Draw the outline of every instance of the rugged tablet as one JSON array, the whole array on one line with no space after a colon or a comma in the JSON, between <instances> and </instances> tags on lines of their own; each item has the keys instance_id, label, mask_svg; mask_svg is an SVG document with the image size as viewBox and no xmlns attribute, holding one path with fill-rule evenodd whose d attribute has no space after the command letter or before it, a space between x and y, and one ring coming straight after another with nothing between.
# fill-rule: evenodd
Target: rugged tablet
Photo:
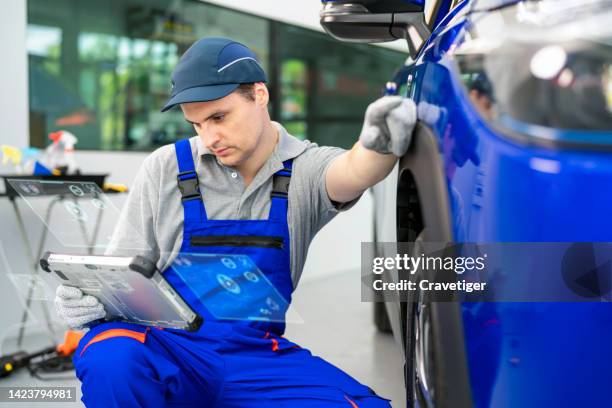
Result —
<instances>
[{"instance_id":1,"label":"rugged tablet","mask_svg":"<svg viewBox=\"0 0 612 408\"><path fill-rule=\"evenodd\" d=\"M168 283L157 269L154 263L140 256L128 257L77 255L59 254L47 252L39 262L43 270L54 273L61 284L80 288L84 293L97 297L104 306L107 313L106 320L118 320L145 325L194 331L200 327L202 319Z\"/></svg>"}]
</instances>

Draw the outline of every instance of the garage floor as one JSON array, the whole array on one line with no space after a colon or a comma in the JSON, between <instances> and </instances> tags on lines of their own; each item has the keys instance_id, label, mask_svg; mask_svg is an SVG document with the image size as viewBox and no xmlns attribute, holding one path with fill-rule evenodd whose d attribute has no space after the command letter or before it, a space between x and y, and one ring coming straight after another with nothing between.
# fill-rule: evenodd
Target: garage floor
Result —
<instances>
[{"instance_id":1,"label":"garage floor","mask_svg":"<svg viewBox=\"0 0 612 408\"><path fill-rule=\"evenodd\" d=\"M393 408L406 408L403 378L403 356L392 335L379 333L374 326L372 318L372 304L360 302L360 272L356 270L348 273L337 274L331 277L302 283L294 294L292 305L304 320L304 324L288 324L285 337L297 343L342 369L359 381L375 390L380 395L392 400Z\"/></svg>"},{"instance_id":2,"label":"garage floor","mask_svg":"<svg viewBox=\"0 0 612 408\"><path fill-rule=\"evenodd\" d=\"M400 352L392 336L378 333L372 324L372 304L360 302L359 283L359 270L302 283L294 296L293 306L305 322L287 325L286 337L341 368L361 382L369 386L382 396L391 399L394 408L405 408L405 398L403 390L403 364ZM77 403L66 404L54 403L53 407L70 407L83 406L80 402L80 388L77 379L69 379L61 381L44 382L31 378L24 370L8 378L0 379L0 387L21 386L77 386ZM0 407L24 407L22 403L0 403ZM29 339L32 346L27 348L33 350L38 348L36 339ZM29 407L41 405L45 403L28 403Z\"/></svg>"}]
</instances>

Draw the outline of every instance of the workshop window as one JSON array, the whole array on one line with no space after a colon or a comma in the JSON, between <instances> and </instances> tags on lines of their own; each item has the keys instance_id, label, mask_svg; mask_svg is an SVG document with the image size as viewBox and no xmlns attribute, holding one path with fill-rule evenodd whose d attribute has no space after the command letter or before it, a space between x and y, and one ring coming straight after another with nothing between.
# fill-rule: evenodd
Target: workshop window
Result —
<instances>
[{"instance_id":1,"label":"workshop window","mask_svg":"<svg viewBox=\"0 0 612 408\"><path fill-rule=\"evenodd\" d=\"M185 121L179 108L162 114L159 110L169 96L171 71L181 55L196 39L206 36L225 36L243 42L255 51L268 75L271 94L270 109L273 119L281 122L296 136L326 145L350 147L359 133L365 107L380 95L381 89L406 56L402 53L369 45L341 43L324 34L194 0L108 0L104 2L81 0L28 0L27 50L29 63L30 145L41 148L49 144L48 133L62 129L70 131L78 137L77 149L112 150L150 150L196 133Z\"/></svg>"},{"instance_id":2,"label":"workshop window","mask_svg":"<svg viewBox=\"0 0 612 408\"><path fill-rule=\"evenodd\" d=\"M30 145L43 148L48 143L47 134L60 129L69 130L79 138L77 149L115 150L149 150L194 134L193 128L185 121L179 109L162 114L159 110L169 96L171 71L181 55L196 39L206 36L227 36L249 44L262 60L265 69L268 61L268 20L191 0L172 2L165 0L111 0L103 2L94 2L83 0L29 0L28 5L28 24L27 37L30 78L30 118L31 126Z\"/></svg>"}]
</instances>

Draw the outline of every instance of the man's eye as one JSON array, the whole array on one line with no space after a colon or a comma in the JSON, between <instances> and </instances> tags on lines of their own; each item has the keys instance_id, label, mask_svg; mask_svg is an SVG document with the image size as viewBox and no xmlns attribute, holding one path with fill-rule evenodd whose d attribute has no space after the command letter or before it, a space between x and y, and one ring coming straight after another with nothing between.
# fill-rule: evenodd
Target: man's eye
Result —
<instances>
[{"instance_id":1,"label":"man's eye","mask_svg":"<svg viewBox=\"0 0 612 408\"><path fill-rule=\"evenodd\" d=\"M220 121L224 119L225 115L215 115L213 118L214 121Z\"/></svg>"}]
</instances>

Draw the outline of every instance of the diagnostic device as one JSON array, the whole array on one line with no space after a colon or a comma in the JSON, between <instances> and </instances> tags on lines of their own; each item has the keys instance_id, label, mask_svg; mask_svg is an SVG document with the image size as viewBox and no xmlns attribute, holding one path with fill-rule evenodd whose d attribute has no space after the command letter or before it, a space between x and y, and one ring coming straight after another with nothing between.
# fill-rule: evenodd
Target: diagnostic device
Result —
<instances>
[{"instance_id":1,"label":"diagnostic device","mask_svg":"<svg viewBox=\"0 0 612 408\"><path fill-rule=\"evenodd\" d=\"M40 260L41 269L53 274L64 285L77 287L86 294L94 296L103 304L107 313L105 320L117 320L151 326L197 331L203 320L184 300L165 279L154 263L141 256L126 257L116 256L72 255L47 252Z\"/></svg>"}]
</instances>

